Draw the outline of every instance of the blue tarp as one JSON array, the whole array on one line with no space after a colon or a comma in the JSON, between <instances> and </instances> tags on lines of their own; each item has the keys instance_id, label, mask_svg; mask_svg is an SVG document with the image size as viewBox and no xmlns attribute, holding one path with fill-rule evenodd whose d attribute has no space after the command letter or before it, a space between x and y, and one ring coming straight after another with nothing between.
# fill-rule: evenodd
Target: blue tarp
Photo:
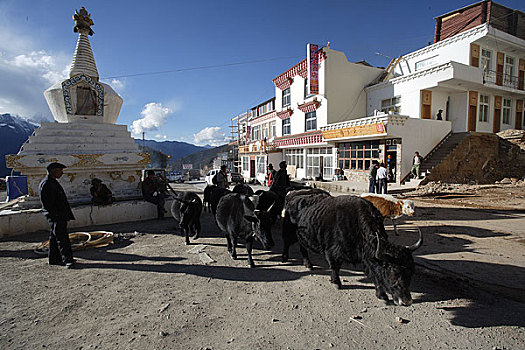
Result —
<instances>
[{"instance_id":1,"label":"blue tarp","mask_svg":"<svg viewBox=\"0 0 525 350\"><path fill-rule=\"evenodd\" d=\"M9 201L28 194L28 187L27 176L7 176L6 180L7 184L7 201Z\"/></svg>"}]
</instances>

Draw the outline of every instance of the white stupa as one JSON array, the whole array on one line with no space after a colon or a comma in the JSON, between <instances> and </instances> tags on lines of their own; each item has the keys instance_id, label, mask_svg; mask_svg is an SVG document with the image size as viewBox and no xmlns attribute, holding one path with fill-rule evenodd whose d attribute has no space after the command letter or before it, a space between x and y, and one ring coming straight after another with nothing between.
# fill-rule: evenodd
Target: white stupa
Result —
<instances>
[{"instance_id":1,"label":"white stupa","mask_svg":"<svg viewBox=\"0 0 525 350\"><path fill-rule=\"evenodd\" d=\"M60 181L65 190L70 202L88 202L92 199L89 190L92 178L99 178L110 188L117 199L125 199L140 196L140 183L141 171L149 164L149 154L139 152L138 146L129 133L126 125L115 125L123 100L108 84L101 83L88 36L93 34L91 27L93 23L88 12L83 6L79 11L75 11L73 18L75 22L74 32L78 32L78 38L69 78L54 85L45 91L44 95L56 122L43 122L24 145L18 154L6 156L7 166L28 176L29 197L25 206L38 205L38 186L46 174L45 166L52 162L60 162L67 166L64 175Z\"/></svg>"}]
</instances>

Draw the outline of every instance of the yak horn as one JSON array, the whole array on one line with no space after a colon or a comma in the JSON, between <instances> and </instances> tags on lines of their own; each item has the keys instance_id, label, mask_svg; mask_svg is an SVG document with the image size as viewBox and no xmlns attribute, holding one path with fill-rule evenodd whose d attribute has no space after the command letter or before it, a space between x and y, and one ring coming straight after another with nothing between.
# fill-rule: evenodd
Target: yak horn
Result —
<instances>
[{"instance_id":1,"label":"yak horn","mask_svg":"<svg viewBox=\"0 0 525 350\"><path fill-rule=\"evenodd\" d=\"M272 204L272 205L265 211L269 213L275 204L276 201L275 200Z\"/></svg>"},{"instance_id":2,"label":"yak horn","mask_svg":"<svg viewBox=\"0 0 525 350\"><path fill-rule=\"evenodd\" d=\"M423 242L423 238L421 230L417 227L419 235L418 241L412 245L410 246L406 246L406 250L407 249L413 252L414 251L418 249L422 244Z\"/></svg>"},{"instance_id":3,"label":"yak horn","mask_svg":"<svg viewBox=\"0 0 525 350\"><path fill-rule=\"evenodd\" d=\"M376 232L377 242L377 246L375 255L376 259L381 260L386 260L386 254L383 253L383 249L381 245L381 240L380 240L378 232Z\"/></svg>"}]
</instances>

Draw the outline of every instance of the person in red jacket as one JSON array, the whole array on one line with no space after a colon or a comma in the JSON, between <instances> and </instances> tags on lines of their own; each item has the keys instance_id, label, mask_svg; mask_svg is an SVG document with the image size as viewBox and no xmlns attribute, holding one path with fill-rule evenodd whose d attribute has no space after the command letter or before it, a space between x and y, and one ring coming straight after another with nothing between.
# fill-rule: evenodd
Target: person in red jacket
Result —
<instances>
[{"instance_id":1,"label":"person in red jacket","mask_svg":"<svg viewBox=\"0 0 525 350\"><path fill-rule=\"evenodd\" d=\"M275 178L276 172L274 169L272 164L270 163L267 168L267 170L265 178L265 182L268 187L272 187L271 186L273 183Z\"/></svg>"}]
</instances>

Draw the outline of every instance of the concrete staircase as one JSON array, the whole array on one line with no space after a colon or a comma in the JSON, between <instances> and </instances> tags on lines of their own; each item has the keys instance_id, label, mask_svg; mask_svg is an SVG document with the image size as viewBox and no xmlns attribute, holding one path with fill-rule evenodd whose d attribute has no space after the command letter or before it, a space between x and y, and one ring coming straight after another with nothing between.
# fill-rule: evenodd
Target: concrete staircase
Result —
<instances>
[{"instance_id":1,"label":"concrete staircase","mask_svg":"<svg viewBox=\"0 0 525 350\"><path fill-rule=\"evenodd\" d=\"M422 180L429 174L430 174L431 170L444 160L469 134L469 132L463 132L459 133L451 133L438 144L425 158L420 168L421 179L416 179L408 178L405 184L413 187L417 187Z\"/></svg>"}]
</instances>

